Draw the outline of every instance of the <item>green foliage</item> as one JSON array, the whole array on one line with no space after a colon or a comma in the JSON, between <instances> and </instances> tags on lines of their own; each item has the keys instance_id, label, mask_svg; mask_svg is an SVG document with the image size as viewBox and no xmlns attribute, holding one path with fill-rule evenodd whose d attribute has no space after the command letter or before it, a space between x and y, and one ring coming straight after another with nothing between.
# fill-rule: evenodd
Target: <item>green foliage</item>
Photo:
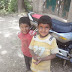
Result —
<instances>
[{"instance_id":1,"label":"green foliage","mask_svg":"<svg viewBox=\"0 0 72 72\"><path fill-rule=\"evenodd\" d=\"M17 0L0 0L0 13L4 13L11 12L16 12L18 9L17 4Z\"/></svg>"},{"instance_id":2,"label":"green foliage","mask_svg":"<svg viewBox=\"0 0 72 72\"><path fill-rule=\"evenodd\" d=\"M3 9L1 10L0 11L0 15L5 15L9 13L5 10Z\"/></svg>"},{"instance_id":3,"label":"green foliage","mask_svg":"<svg viewBox=\"0 0 72 72\"><path fill-rule=\"evenodd\" d=\"M17 0L11 0L11 2L9 2L8 9L9 12L16 12L18 9L17 4Z\"/></svg>"},{"instance_id":4,"label":"green foliage","mask_svg":"<svg viewBox=\"0 0 72 72\"><path fill-rule=\"evenodd\" d=\"M3 9L3 10L7 10L8 8L8 1L10 0L0 0L0 10Z\"/></svg>"},{"instance_id":5,"label":"green foliage","mask_svg":"<svg viewBox=\"0 0 72 72\"><path fill-rule=\"evenodd\" d=\"M0 0L0 13L5 13L3 14L7 13L16 12L18 11L17 1L19 0ZM24 0L24 3L26 11L31 11L32 9L31 3L30 0Z\"/></svg>"},{"instance_id":6,"label":"green foliage","mask_svg":"<svg viewBox=\"0 0 72 72\"><path fill-rule=\"evenodd\" d=\"M29 0L24 0L24 4L25 4L27 12L28 11L32 11L32 6Z\"/></svg>"}]
</instances>

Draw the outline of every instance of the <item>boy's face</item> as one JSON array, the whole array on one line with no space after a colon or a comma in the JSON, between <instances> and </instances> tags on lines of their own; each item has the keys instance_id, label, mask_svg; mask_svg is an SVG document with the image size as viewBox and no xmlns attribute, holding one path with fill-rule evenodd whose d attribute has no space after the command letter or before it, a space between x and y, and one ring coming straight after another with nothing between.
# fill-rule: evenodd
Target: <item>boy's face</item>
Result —
<instances>
[{"instance_id":1,"label":"boy's face","mask_svg":"<svg viewBox=\"0 0 72 72\"><path fill-rule=\"evenodd\" d=\"M51 27L47 24L41 24L43 23L39 24L38 29L38 31L40 35L41 38L42 36L42 38L47 36L49 32L50 28Z\"/></svg>"},{"instance_id":2,"label":"boy's face","mask_svg":"<svg viewBox=\"0 0 72 72\"><path fill-rule=\"evenodd\" d=\"M28 33L30 29L29 25L25 24L21 23L23 24L20 24L20 29L23 34L27 34Z\"/></svg>"}]
</instances>

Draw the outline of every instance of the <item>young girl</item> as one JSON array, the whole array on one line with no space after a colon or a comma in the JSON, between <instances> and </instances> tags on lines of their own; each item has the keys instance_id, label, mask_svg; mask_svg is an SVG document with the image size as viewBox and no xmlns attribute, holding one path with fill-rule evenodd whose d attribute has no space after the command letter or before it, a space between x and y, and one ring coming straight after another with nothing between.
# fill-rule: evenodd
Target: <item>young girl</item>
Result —
<instances>
[{"instance_id":1,"label":"young girl","mask_svg":"<svg viewBox=\"0 0 72 72\"><path fill-rule=\"evenodd\" d=\"M38 21L38 29L39 35L33 37L31 42L29 46L31 54L33 58L32 59L31 70L34 72L50 72L50 65L51 63L50 62L52 61L50 60L56 57L56 53L60 52L59 51L56 43L56 39L49 34L49 30L51 29L52 22L50 17L48 16L41 16L39 20Z\"/></svg>"},{"instance_id":2,"label":"young girl","mask_svg":"<svg viewBox=\"0 0 72 72\"><path fill-rule=\"evenodd\" d=\"M29 18L27 17L21 17L19 20L20 33L18 33L18 37L20 38L21 42L22 46L21 44L21 49L24 55L25 61L26 66L27 68L26 72L29 72L30 70L30 62L32 58L32 57L29 51L29 48L28 48L31 40L33 36L35 33L34 31L30 30L31 25L30 22ZM25 72L25 71L24 70L24 72Z\"/></svg>"}]
</instances>

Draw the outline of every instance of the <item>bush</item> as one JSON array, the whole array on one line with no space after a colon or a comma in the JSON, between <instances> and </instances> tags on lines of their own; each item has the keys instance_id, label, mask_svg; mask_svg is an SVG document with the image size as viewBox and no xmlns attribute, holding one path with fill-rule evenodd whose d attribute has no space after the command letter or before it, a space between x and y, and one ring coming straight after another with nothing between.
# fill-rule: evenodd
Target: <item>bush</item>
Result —
<instances>
[{"instance_id":1,"label":"bush","mask_svg":"<svg viewBox=\"0 0 72 72\"><path fill-rule=\"evenodd\" d=\"M14 12L18 11L17 2L17 0L11 0L11 2L9 2L8 9L9 12Z\"/></svg>"},{"instance_id":2,"label":"bush","mask_svg":"<svg viewBox=\"0 0 72 72\"><path fill-rule=\"evenodd\" d=\"M17 12L18 11L18 7L17 2L19 0L0 0L0 13L5 13ZM31 1L29 0L24 0L25 10L28 11L32 11ZM3 11L4 11L5 12L3 12Z\"/></svg>"},{"instance_id":3,"label":"bush","mask_svg":"<svg viewBox=\"0 0 72 72\"><path fill-rule=\"evenodd\" d=\"M26 6L26 11L32 11L32 6L29 0L24 0L25 8Z\"/></svg>"},{"instance_id":4,"label":"bush","mask_svg":"<svg viewBox=\"0 0 72 72\"><path fill-rule=\"evenodd\" d=\"M10 0L0 0L0 10L3 9L4 10L8 10L8 1Z\"/></svg>"}]
</instances>

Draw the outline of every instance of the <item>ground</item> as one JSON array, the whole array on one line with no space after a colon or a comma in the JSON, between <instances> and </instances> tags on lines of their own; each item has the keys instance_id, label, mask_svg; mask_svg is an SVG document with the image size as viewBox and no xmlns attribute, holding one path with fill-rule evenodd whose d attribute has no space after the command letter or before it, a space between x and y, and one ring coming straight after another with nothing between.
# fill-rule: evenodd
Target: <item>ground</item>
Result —
<instances>
[{"instance_id":1,"label":"ground","mask_svg":"<svg viewBox=\"0 0 72 72\"><path fill-rule=\"evenodd\" d=\"M25 72L26 68L23 55L21 51L21 45L20 41L17 36L18 32L19 32L18 21L20 17L21 16L17 14L15 15L10 15L4 16L0 16L0 72ZM65 68L63 66L63 60L59 58L56 58L52 60L51 68L51 72L72 72L72 64L68 61L67 60L67 64Z\"/></svg>"}]
</instances>

